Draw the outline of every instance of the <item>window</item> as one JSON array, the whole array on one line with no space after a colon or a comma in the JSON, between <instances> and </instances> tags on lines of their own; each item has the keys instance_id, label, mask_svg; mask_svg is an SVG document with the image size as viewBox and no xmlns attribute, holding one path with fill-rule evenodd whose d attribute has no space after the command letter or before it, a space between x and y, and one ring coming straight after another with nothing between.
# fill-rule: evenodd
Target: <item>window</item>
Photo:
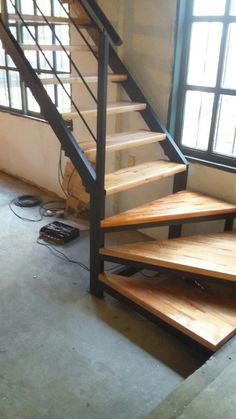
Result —
<instances>
[{"instance_id":1,"label":"window","mask_svg":"<svg viewBox=\"0 0 236 419\"><path fill-rule=\"evenodd\" d=\"M32 95L30 91L25 85L22 80L19 73L10 57L5 52L0 42L0 108L24 114L39 116L40 112L39 106ZM42 45L55 44L59 44L58 37L62 44L66 45L70 44L70 40L69 25L52 24L53 32L43 21L39 22L29 23L26 28L19 19L10 19L9 24L10 30L19 43L30 45L36 47L37 43ZM25 51L25 55L32 66L38 74L44 77L52 77L54 72L65 74L70 73L70 63L67 54L63 51L45 51L43 53L34 48L31 50ZM37 2L30 0L7 0L8 14L16 14L14 6L17 4L17 8L22 14L33 15L41 15L41 11L46 16L59 16L66 17L65 13L58 0L37 0ZM70 106L70 102L68 97L60 85L47 85L46 88L48 94L58 107L65 108ZM70 95L70 84L66 88ZM64 6L68 11L68 6ZM36 2L39 8L37 8Z\"/></svg>"},{"instance_id":2,"label":"window","mask_svg":"<svg viewBox=\"0 0 236 419\"><path fill-rule=\"evenodd\" d=\"M236 168L236 37L236 0L179 0L179 23L177 33L176 55L173 94L170 118L170 128L186 156L213 164L227 167Z\"/></svg>"}]
</instances>

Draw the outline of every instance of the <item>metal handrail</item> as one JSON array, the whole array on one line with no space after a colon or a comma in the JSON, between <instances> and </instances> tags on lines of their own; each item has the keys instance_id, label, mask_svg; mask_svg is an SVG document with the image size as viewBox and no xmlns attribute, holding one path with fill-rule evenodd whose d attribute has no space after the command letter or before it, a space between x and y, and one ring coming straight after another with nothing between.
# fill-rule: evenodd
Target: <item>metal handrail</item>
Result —
<instances>
[{"instance_id":1,"label":"metal handrail","mask_svg":"<svg viewBox=\"0 0 236 419\"><path fill-rule=\"evenodd\" d=\"M84 9L91 19L94 22L101 32L106 32L109 40L112 45L116 46L120 46L124 43L123 42L121 38L103 11L95 0L77 0L78 3L83 6Z\"/></svg>"}]
</instances>

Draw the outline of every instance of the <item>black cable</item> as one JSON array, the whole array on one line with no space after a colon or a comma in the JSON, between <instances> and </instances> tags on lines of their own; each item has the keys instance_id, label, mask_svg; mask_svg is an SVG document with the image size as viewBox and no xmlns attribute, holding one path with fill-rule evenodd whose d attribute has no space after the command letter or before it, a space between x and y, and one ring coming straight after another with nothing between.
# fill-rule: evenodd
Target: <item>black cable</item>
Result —
<instances>
[{"instance_id":1,"label":"black cable","mask_svg":"<svg viewBox=\"0 0 236 419\"><path fill-rule=\"evenodd\" d=\"M62 179L63 178L62 163L62 147L60 147L60 151L58 165L58 172L57 170L58 181L61 188L66 197L68 198L68 194L67 191L64 190Z\"/></svg>"},{"instance_id":2,"label":"black cable","mask_svg":"<svg viewBox=\"0 0 236 419\"><path fill-rule=\"evenodd\" d=\"M36 242L40 245L46 247L52 254L60 259L65 260L71 263L79 265L80 267L88 272L90 272L90 269L85 265L81 262L71 259L65 254L57 249L53 246L45 243L40 242L40 241L39 237ZM53 253L55 252L59 254L57 254Z\"/></svg>"},{"instance_id":3,"label":"black cable","mask_svg":"<svg viewBox=\"0 0 236 419\"><path fill-rule=\"evenodd\" d=\"M18 198L14 198L9 204L9 207L11 211L12 211L14 215L18 217L20 219L27 222L39 222L43 220L43 216L41 214L40 218L36 219L33 219L27 218L23 216L22 216L16 212L14 210L12 207L13 203L14 205L16 201L17 203Z\"/></svg>"}]
</instances>

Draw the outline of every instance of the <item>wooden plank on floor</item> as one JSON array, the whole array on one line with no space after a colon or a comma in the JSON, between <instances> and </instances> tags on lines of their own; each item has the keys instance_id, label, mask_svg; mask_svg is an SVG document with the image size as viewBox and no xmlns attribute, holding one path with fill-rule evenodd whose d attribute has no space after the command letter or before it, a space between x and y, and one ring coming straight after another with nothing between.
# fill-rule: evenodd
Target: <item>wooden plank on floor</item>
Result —
<instances>
[{"instance_id":1,"label":"wooden plank on floor","mask_svg":"<svg viewBox=\"0 0 236 419\"><path fill-rule=\"evenodd\" d=\"M215 351L236 333L236 325L233 325L228 321L227 316L220 318L221 310L221 304L227 311L227 304L229 301L232 311L232 302L235 318L236 316L236 302L233 303L233 299L229 297L222 298L221 292L213 296L209 293L206 298L207 290L196 290L195 286L175 278L162 280L146 280L138 278L128 278L117 275L103 273L99 276L100 281L150 312L211 350ZM215 304L219 304L217 311ZM229 284L231 288L236 285ZM213 313L210 307L214 307ZM197 293L197 298L194 297ZM228 315L231 316L232 312Z\"/></svg>"}]
</instances>

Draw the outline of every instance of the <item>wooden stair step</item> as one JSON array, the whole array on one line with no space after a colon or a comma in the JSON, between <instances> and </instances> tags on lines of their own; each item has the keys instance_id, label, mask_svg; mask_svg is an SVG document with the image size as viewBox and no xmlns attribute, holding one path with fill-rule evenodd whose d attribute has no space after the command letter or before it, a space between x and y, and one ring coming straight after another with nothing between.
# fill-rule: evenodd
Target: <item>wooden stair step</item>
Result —
<instances>
[{"instance_id":1,"label":"wooden stair step","mask_svg":"<svg viewBox=\"0 0 236 419\"><path fill-rule=\"evenodd\" d=\"M213 351L217 350L230 338L236 333L236 313L235 286L230 285L229 289L225 290L224 287L228 288L228 284L215 292L214 287L210 286L210 289L201 289L192 283L189 283L181 279L174 278L157 280L147 280L136 278L129 278L117 275L104 273L99 276L100 283L105 286L105 290L114 290L122 296L127 298L144 309L158 317L170 325L184 333L206 347Z\"/></svg>"},{"instance_id":2,"label":"wooden stair step","mask_svg":"<svg viewBox=\"0 0 236 419\"><path fill-rule=\"evenodd\" d=\"M158 240L108 247L100 249L100 253L109 259L121 259L125 261L132 261L147 265L196 274L208 277L236 282L236 232L225 232L203 235L199 235L167 240Z\"/></svg>"},{"instance_id":3,"label":"wooden stair step","mask_svg":"<svg viewBox=\"0 0 236 419\"><path fill-rule=\"evenodd\" d=\"M121 101L123 102L108 103L107 106L107 113L108 115L125 113L127 112L131 112L145 110L146 108L146 104L142 103L138 103L126 101ZM59 109L59 111L64 119L65 120L69 120L73 119L78 118L80 117L78 113L79 112L68 112L60 111ZM96 116L97 114L97 108L93 108L91 109L81 109L81 114L84 116Z\"/></svg>"},{"instance_id":4,"label":"wooden stair step","mask_svg":"<svg viewBox=\"0 0 236 419\"><path fill-rule=\"evenodd\" d=\"M44 44L40 44L39 47L35 44L20 44L21 48L25 51L40 51L40 49L41 48L44 51L64 51L64 49L62 48L64 47L66 51L71 52L75 51L78 52L90 52L90 48L85 44L77 45L63 45L63 47L61 45L57 44L47 44L49 45ZM97 49L95 45L91 46L94 51Z\"/></svg>"},{"instance_id":5,"label":"wooden stair step","mask_svg":"<svg viewBox=\"0 0 236 419\"><path fill-rule=\"evenodd\" d=\"M225 202L199 193L198 193L186 190L173 194L137 207L108 218L101 222L101 226L104 228L116 227L132 225L140 225L145 224L189 219L209 216L234 214L236 218L236 205Z\"/></svg>"},{"instance_id":6,"label":"wooden stair step","mask_svg":"<svg viewBox=\"0 0 236 419\"><path fill-rule=\"evenodd\" d=\"M141 131L119 133L111 135L106 138L106 152L112 152L140 146L146 145L164 140L166 139L166 135L161 133L153 132L146 130L139 130ZM93 142L89 141L80 142L80 145L87 157L90 159L94 158L96 154L96 146Z\"/></svg>"},{"instance_id":7,"label":"wooden stair step","mask_svg":"<svg viewBox=\"0 0 236 419\"><path fill-rule=\"evenodd\" d=\"M64 83L82 83L82 78L77 75L61 75L59 74L58 76L61 82ZM108 81L111 82L121 82L127 80L127 75L123 74L109 74L108 77ZM46 77L40 77L41 82L45 85L55 85L60 83L57 77L50 77L44 78ZM83 75L84 80L88 83L96 83L98 82L98 78L97 74L87 74Z\"/></svg>"},{"instance_id":8,"label":"wooden stair step","mask_svg":"<svg viewBox=\"0 0 236 419\"><path fill-rule=\"evenodd\" d=\"M119 170L113 173L107 174L105 177L105 184L106 194L108 195L133 188L151 182L183 172L186 170L186 166L182 164L170 162L169 161L159 160L145 163Z\"/></svg>"},{"instance_id":9,"label":"wooden stair step","mask_svg":"<svg viewBox=\"0 0 236 419\"><path fill-rule=\"evenodd\" d=\"M43 16L39 15L21 14L23 20L27 23L33 23L46 24L46 22ZM54 16L45 16L45 17L50 24L70 24L70 19L66 17ZM86 26L91 26L91 22L89 19L85 18L80 18L76 17L72 19L74 20L77 25L88 27ZM8 15L10 22L11 20L16 21L20 21L21 23L21 19L17 13L11 13Z\"/></svg>"}]
</instances>

